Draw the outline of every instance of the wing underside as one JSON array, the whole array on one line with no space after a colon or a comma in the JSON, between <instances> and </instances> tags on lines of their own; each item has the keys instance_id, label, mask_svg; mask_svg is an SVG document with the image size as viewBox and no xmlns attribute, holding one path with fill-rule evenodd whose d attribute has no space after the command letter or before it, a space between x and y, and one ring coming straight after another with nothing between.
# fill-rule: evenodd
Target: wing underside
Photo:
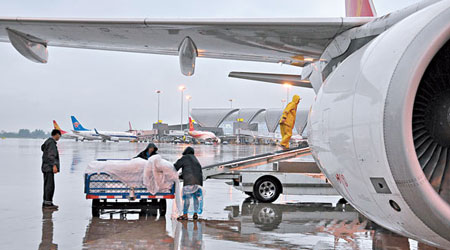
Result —
<instances>
[{"instance_id":1,"label":"wing underside","mask_svg":"<svg viewBox=\"0 0 450 250\"><path fill-rule=\"evenodd\" d=\"M370 18L320 18L246 19L150 19L146 18L117 20L107 19L59 19L37 18L0 18L0 42L11 42L11 34L21 36L27 41L37 41L46 47L56 46L62 47L132 52L171 55L179 55L179 49L182 42L187 36L192 41L198 57L281 63L302 66L305 62L318 59L330 41L338 34L353 27L361 25L371 20Z\"/></svg>"}]
</instances>

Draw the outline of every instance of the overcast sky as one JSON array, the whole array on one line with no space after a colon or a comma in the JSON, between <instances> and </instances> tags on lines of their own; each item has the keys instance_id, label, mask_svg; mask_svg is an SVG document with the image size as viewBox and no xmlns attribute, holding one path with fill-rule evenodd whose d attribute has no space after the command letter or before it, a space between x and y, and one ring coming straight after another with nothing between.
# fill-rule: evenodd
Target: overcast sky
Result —
<instances>
[{"instance_id":1,"label":"overcast sky","mask_svg":"<svg viewBox=\"0 0 450 250\"><path fill-rule=\"evenodd\" d=\"M70 115L76 115L85 127L106 130L126 130L130 120L136 129L150 129L152 123L157 120L157 101L156 90L161 90L161 120L170 123L180 123L180 98L179 85L185 85L187 89L184 93L192 96L191 107L229 107L229 98L234 99L233 106L247 108L281 108L281 99L286 98L286 91L283 86L228 78L229 71L250 71L301 74L301 68L275 64L210 59L201 58L197 60L196 71L194 77L185 77L179 71L178 57L143 54L61 48L49 47L49 63L42 65L33 63L22 57L10 44L0 42L0 122L0 130L15 131L22 128L51 130L52 120L56 119L64 130L71 130ZM238 0L216 1L204 0L182 1L165 1L145 0L139 1L93 0L1 0L0 5L0 16L15 17L89 17L93 18L194 17L248 18L255 17L337 17L344 16L344 0ZM373 0L379 16L417 2L416 0ZM295 88L290 92L301 95L306 102L311 102L314 94L311 90Z\"/></svg>"}]
</instances>

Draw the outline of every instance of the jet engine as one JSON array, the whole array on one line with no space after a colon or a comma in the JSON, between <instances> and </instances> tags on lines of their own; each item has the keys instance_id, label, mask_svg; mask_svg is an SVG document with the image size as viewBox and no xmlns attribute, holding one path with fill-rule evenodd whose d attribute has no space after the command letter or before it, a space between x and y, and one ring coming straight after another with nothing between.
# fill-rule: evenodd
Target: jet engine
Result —
<instances>
[{"instance_id":1,"label":"jet engine","mask_svg":"<svg viewBox=\"0 0 450 250\"><path fill-rule=\"evenodd\" d=\"M309 117L309 143L317 163L335 187L353 206L370 219L390 230L431 245L450 249L450 1L441 1L410 16L384 32L340 63L327 78L318 93Z\"/></svg>"}]
</instances>

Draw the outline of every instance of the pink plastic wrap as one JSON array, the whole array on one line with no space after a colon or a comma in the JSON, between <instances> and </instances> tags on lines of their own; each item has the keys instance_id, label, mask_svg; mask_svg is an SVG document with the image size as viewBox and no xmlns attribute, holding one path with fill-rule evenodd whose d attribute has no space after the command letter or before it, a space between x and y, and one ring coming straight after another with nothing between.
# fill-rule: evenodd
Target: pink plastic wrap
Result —
<instances>
[{"instance_id":1,"label":"pink plastic wrap","mask_svg":"<svg viewBox=\"0 0 450 250\"><path fill-rule=\"evenodd\" d=\"M158 155L150 157L144 169L143 178L143 183L147 188L147 189L151 194L155 194L163 190L170 190L176 180L178 180L178 174L173 165L173 164L163 159Z\"/></svg>"},{"instance_id":2,"label":"pink plastic wrap","mask_svg":"<svg viewBox=\"0 0 450 250\"><path fill-rule=\"evenodd\" d=\"M145 185L149 193L153 194L164 192L169 192L174 182L178 180L178 174L172 163L162 159L160 155L156 155L146 160L137 158L127 161L94 161L89 164L86 170L86 173L98 173L103 172L107 173L116 179L126 184L131 187L137 187Z\"/></svg>"},{"instance_id":3,"label":"pink plastic wrap","mask_svg":"<svg viewBox=\"0 0 450 250\"><path fill-rule=\"evenodd\" d=\"M146 160L139 158L134 159L125 161L114 160L106 161L94 161L88 164L88 168L84 171L89 174L94 173L98 173L102 172L107 173L116 179L126 184L130 187L137 187L142 186L143 182L143 173L144 169L147 164Z\"/></svg>"}]
</instances>

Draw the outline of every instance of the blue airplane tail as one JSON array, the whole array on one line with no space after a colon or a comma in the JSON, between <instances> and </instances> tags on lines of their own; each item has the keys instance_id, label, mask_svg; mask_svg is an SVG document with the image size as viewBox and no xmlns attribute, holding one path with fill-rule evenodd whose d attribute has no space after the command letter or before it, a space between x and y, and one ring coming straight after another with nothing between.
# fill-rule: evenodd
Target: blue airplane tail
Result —
<instances>
[{"instance_id":1,"label":"blue airplane tail","mask_svg":"<svg viewBox=\"0 0 450 250\"><path fill-rule=\"evenodd\" d=\"M71 116L71 117L73 128L76 131L88 131L88 129L85 129L77 119L73 116Z\"/></svg>"}]
</instances>

